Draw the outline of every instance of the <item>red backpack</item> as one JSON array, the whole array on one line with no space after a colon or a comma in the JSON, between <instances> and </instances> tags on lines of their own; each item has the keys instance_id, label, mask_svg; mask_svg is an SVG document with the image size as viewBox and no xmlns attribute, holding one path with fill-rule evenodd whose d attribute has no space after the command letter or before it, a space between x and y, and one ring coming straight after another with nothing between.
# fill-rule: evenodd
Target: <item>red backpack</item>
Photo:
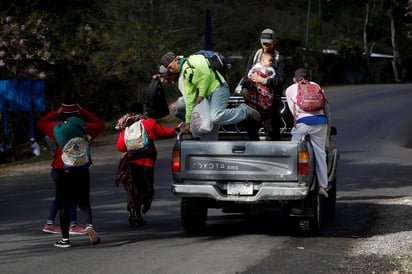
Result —
<instances>
[{"instance_id":1,"label":"red backpack","mask_svg":"<svg viewBox=\"0 0 412 274\"><path fill-rule=\"evenodd\" d=\"M298 82L297 102L297 106L304 111L309 112L317 111L323 109L325 103L324 92L317 84L312 83L307 80L303 79Z\"/></svg>"}]
</instances>

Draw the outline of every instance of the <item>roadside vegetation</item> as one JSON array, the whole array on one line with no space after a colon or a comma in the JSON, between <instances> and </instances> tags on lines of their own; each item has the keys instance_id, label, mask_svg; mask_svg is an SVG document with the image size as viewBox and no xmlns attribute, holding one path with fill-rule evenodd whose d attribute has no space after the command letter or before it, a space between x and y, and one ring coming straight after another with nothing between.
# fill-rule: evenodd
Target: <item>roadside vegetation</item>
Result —
<instances>
[{"instance_id":1,"label":"roadside vegetation","mask_svg":"<svg viewBox=\"0 0 412 274\"><path fill-rule=\"evenodd\" d=\"M314 79L323 84L406 82L412 79L412 54L410 47L412 32L411 18L412 2L407 0L385 0L303 1L257 0L221 1L175 0L166 1L102 0L45 1L3 0L0 4L0 80L25 79L45 79L46 111L57 109L63 98L68 95L75 97L81 105L86 106L110 124L123 112L126 101L143 99L143 92L150 82L153 74L157 72L160 58L168 50L181 54L189 54L205 47L222 52L225 56L241 57L232 60L232 67L228 76L229 86L234 87L243 73L247 55L259 45L259 34L265 27L274 28L278 37L277 47L290 61L289 71L304 65L309 68ZM28 113L9 113L12 145L16 147L28 144ZM170 102L180 94L173 85L164 85ZM372 52L396 57L392 59L372 57ZM0 115L0 133L4 131L4 115ZM336 50L334 54L324 54L324 49ZM41 117L45 113L35 112L34 119ZM36 139L42 139L41 133L36 129ZM0 97L0 105L5 102ZM208 17L211 25L206 24Z\"/></svg>"}]
</instances>

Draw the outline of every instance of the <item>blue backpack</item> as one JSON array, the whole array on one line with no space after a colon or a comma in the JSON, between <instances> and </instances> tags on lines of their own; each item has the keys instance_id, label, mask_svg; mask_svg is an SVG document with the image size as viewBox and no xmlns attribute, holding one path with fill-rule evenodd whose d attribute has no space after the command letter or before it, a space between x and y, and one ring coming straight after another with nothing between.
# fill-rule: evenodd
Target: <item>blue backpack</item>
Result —
<instances>
[{"instance_id":1,"label":"blue backpack","mask_svg":"<svg viewBox=\"0 0 412 274\"><path fill-rule=\"evenodd\" d=\"M223 78L227 79L227 74L228 70L233 66L228 62L228 59L220 53L216 51L206 50L200 50L192 54L195 55L202 55L209 61L209 65L215 74L216 78L219 82L221 84L222 84L222 80L219 75L220 74ZM193 65L190 65L189 60L187 62L190 68Z\"/></svg>"},{"instance_id":2,"label":"blue backpack","mask_svg":"<svg viewBox=\"0 0 412 274\"><path fill-rule=\"evenodd\" d=\"M204 50L200 50L196 52L192 55L203 55L209 62L210 67L216 72L216 71L220 73L224 78L226 78L228 70L231 68L231 64L229 63L228 58L227 58L220 53L215 51ZM216 78L220 81L219 77Z\"/></svg>"}]
</instances>

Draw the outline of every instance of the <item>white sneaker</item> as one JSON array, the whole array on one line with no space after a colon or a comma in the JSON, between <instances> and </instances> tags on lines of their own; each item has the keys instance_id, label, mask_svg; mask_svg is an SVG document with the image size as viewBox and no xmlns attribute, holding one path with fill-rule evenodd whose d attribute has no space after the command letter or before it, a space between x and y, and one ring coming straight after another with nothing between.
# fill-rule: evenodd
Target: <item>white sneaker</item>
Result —
<instances>
[{"instance_id":1,"label":"white sneaker","mask_svg":"<svg viewBox=\"0 0 412 274\"><path fill-rule=\"evenodd\" d=\"M328 198L328 194L325 188L319 187L318 192L319 195L325 197L323 198Z\"/></svg>"},{"instance_id":2,"label":"white sneaker","mask_svg":"<svg viewBox=\"0 0 412 274\"><path fill-rule=\"evenodd\" d=\"M68 240L59 240L61 241L56 241L54 244L55 247L66 248L72 247L71 246L70 241Z\"/></svg>"}]
</instances>

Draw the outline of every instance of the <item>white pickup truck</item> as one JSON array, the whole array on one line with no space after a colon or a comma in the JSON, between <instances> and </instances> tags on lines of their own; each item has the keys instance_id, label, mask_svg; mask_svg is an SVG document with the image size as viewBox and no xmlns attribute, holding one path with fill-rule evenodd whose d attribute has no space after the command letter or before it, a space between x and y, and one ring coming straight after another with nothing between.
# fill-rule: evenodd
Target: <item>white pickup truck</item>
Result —
<instances>
[{"instance_id":1,"label":"white pickup truck","mask_svg":"<svg viewBox=\"0 0 412 274\"><path fill-rule=\"evenodd\" d=\"M181 198L181 219L184 230L188 233L197 233L203 230L207 222L208 208L216 208L221 209L225 212L240 212L249 213L267 208L280 208L287 211L290 217L296 220L296 227L299 232L312 234L319 232L323 217L334 215L336 203L336 171L339 154L331 138L326 146L329 183L328 192L329 198L325 199L318 196L313 152L308 137L298 142L290 142L290 130L293 125L286 104L286 100L282 97L282 120L285 124L280 130L282 134L282 141L274 141L266 140L265 130L261 131L262 137L260 141L254 141L248 140L241 124L221 128L219 141L201 141L193 138L189 135L179 135L173 149L172 156L172 163L173 183L171 188L173 193ZM229 102L233 107L242 101L241 97L233 96ZM336 130L333 126L330 131L330 135L336 134Z\"/></svg>"}]
</instances>

